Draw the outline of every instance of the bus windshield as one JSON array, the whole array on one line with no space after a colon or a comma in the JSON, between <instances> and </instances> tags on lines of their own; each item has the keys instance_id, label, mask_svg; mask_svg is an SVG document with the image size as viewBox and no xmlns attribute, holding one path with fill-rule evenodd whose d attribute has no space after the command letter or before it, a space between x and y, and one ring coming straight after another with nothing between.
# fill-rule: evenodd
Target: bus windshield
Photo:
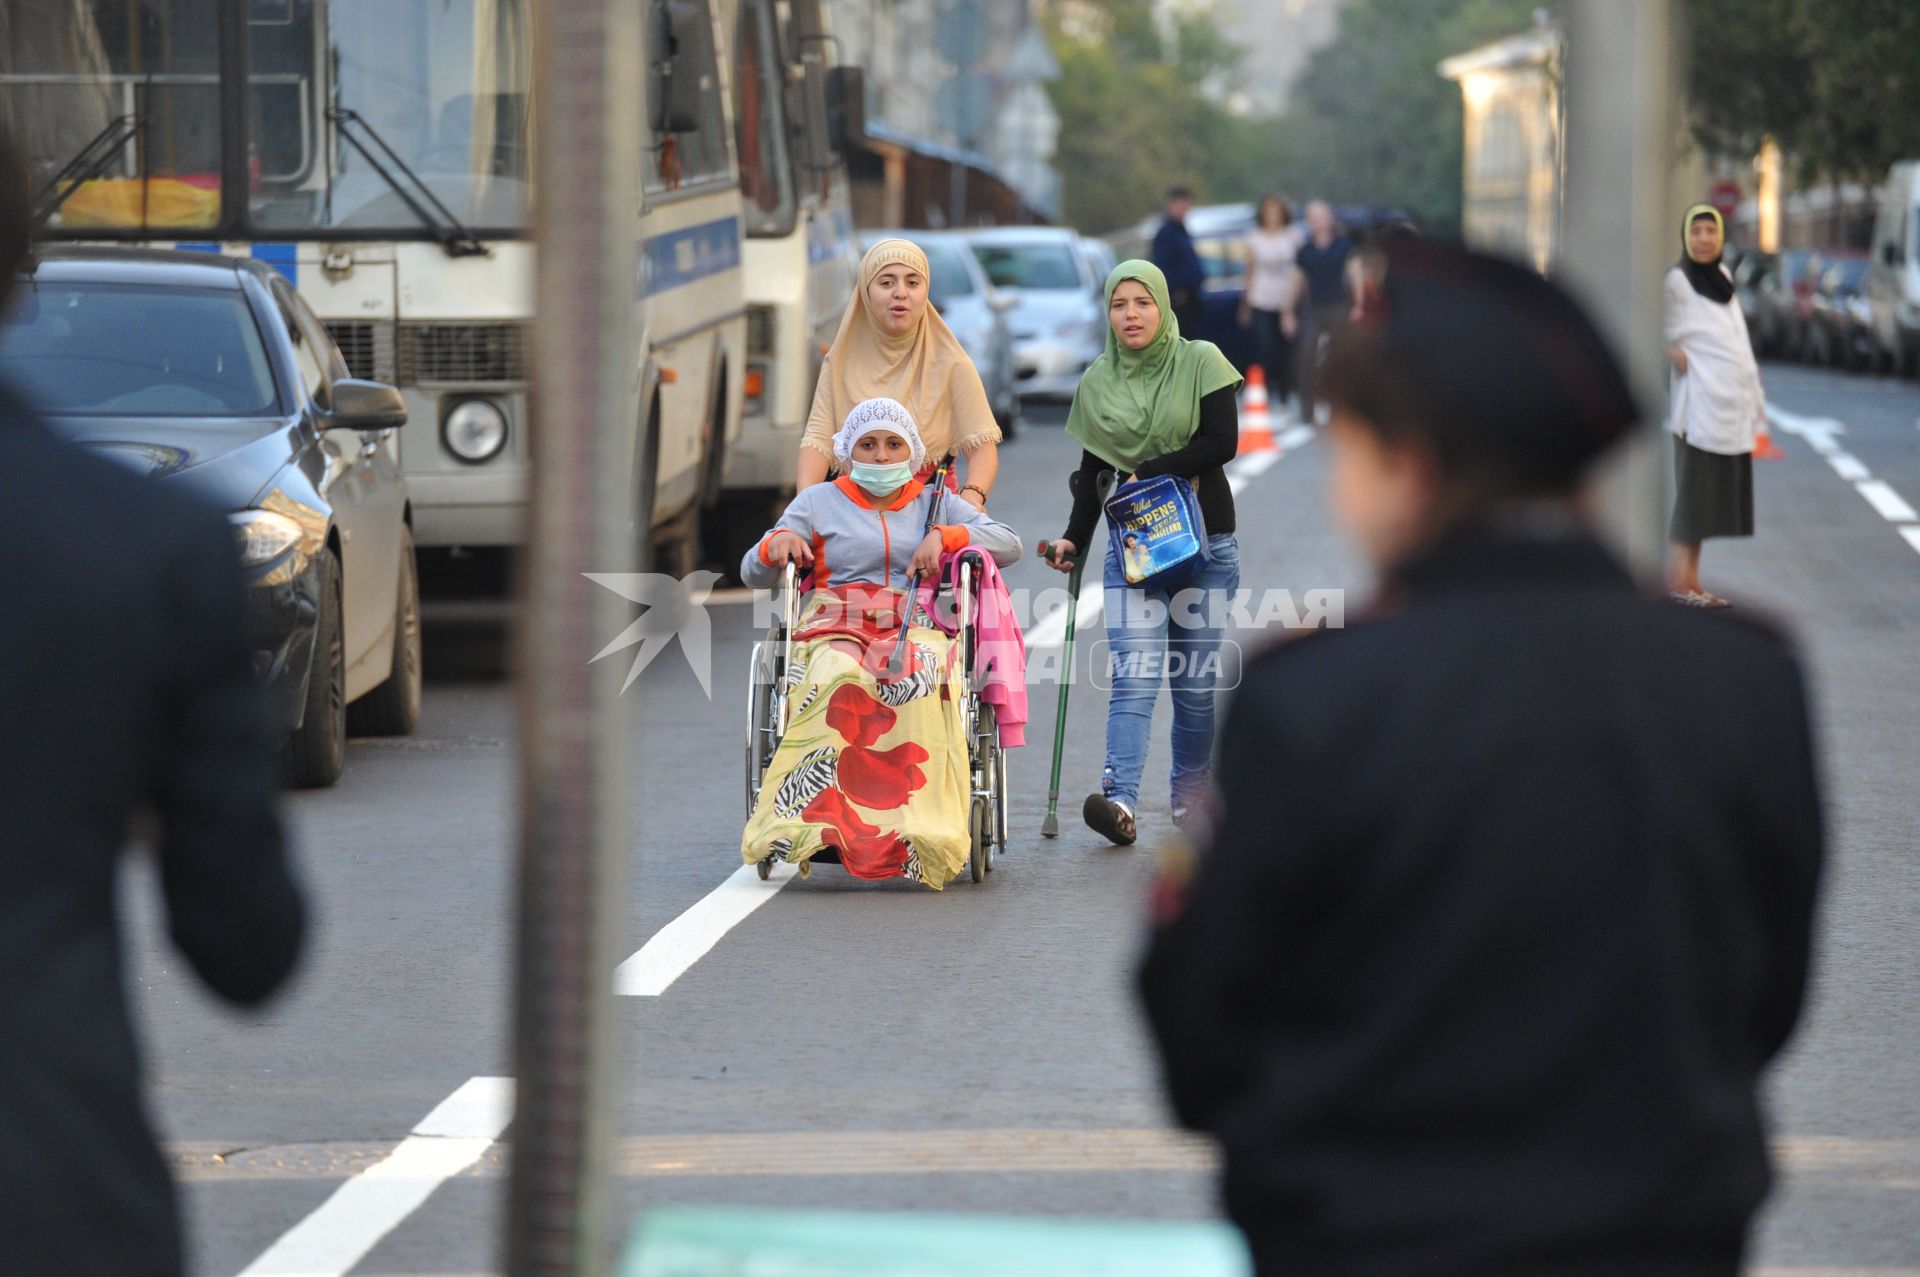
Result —
<instances>
[{"instance_id":1,"label":"bus windshield","mask_svg":"<svg viewBox=\"0 0 1920 1277\"><path fill-rule=\"evenodd\" d=\"M154 0L137 6L112 0L75 0L54 4L0 0L0 122L24 152L38 214L52 234L148 227L195 229L212 227L221 220L219 0Z\"/></svg>"},{"instance_id":2,"label":"bus windshield","mask_svg":"<svg viewBox=\"0 0 1920 1277\"><path fill-rule=\"evenodd\" d=\"M526 225L531 164L530 114L531 54L527 0L249 0L249 26L252 223L264 233L287 234L307 229L346 229L418 237L432 228L422 226L422 208L442 209L473 231L516 232Z\"/></svg>"}]
</instances>

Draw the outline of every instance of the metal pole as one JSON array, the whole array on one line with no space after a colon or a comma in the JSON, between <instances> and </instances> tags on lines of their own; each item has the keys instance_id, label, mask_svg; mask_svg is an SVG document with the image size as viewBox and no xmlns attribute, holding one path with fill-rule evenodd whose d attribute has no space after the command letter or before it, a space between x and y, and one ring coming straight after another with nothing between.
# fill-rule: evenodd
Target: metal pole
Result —
<instances>
[{"instance_id":1,"label":"metal pole","mask_svg":"<svg viewBox=\"0 0 1920 1277\"><path fill-rule=\"evenodd\" d=\"M616 1093L611 976L617 962L630 838L624 801L628 704L621 699L619 662L588 662L602 643L628 622L629 603L582 574L631 570L634 547L628 522L634 422L636 257L642 88L640 7L621 0L542 0L534 6L537 258L528 533L516 633L521 702L519 932L514 1051L517 1091L507 1203L506 1272L512 1277L595 1277L611 1268L614 1224L608 1198Z\"/></svg>"},{"instance_id":2,"label":"metal pole","mask_svg":"<svg viewBox=\"0 0 1920 1277\"><path fill-rule=\"evenodd\" d=\"M1678 210L1672 207L1673 174L1685 143L1684 81L1681 71L1680 5L1674 0L1570 0L1566 8L1564 229L1557 272L1586 303L1623 356L1646 415L1635 439L1599 484L1606 524L1637 573L1650 579L1658 574L1666 556L1669 462L1664 432L1667 360L1661 336L1661 278L1679 251Z\"/></svg>"}]
</instances>

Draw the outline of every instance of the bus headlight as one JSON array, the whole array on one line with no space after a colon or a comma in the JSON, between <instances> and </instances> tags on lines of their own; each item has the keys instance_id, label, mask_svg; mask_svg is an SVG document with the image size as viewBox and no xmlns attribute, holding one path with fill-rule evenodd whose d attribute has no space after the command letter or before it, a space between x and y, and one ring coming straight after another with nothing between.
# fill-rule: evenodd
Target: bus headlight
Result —
<instances>
[{"instance_id":1,"label":"bus headlight","mask_svg":"<svg viewBox=\"0 0 1920 1277\"><path fill-rule=\"evenodd\" d=\"M502 450L507 440L508 426L506 415L496 402L486 399L465 399L454 404L444 416L441 427L442 443L457 459L469 464L479 464L490 460Z\"/></svg>"}]
</instances>

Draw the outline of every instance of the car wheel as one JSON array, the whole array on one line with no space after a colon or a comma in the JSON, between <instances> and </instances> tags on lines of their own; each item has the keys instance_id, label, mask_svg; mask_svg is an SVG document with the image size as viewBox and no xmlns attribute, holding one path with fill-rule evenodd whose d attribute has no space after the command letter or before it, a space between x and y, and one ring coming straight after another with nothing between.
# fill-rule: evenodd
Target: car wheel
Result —
<instances>
[{"instance_id":1,"label":"car wheel","mask_svg":"<svg viewBox=\"0 0 1920 1277\"><path fill-rule=\"evenodd\" d=\"M334 785L344 769L346 739L344 642L339 562L330 550L320 555L320 599L302 725L289 739L284 750L289 783L297 788L322 788Z\"/></svg>"},{"instance_id":2,"label":"car wheel","mask_svg":"<svg viewBox=\"0 0 1920 1277\"><path fill-rule=\"evenodd\" d=\"M348 707L348 727L351 734L377 736L409 736L418 726L422 695L422 643L418 575L411 531L403 526L401 530L398 597L396 603L391 673L387 679Z\"/></svg>"}]
</instances>

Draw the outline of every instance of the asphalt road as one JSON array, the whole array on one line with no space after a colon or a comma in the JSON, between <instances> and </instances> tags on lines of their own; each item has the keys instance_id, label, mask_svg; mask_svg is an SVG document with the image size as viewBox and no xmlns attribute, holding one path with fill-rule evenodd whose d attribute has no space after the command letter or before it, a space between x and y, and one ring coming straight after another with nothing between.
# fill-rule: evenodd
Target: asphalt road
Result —
<instances>
[{"instance_id":1,"label":"asphalt road","mask_svg":"<svg viewBox=\"0 0 1920 1277\"><path fill-rule=\"evenodd\" d=\"M856 884L833 866L767 895L659 995L619 1000L625 1074L620 1191L627 1213L679 1202L1177 1218L1206 1217L1212 1206L1209 1150L1169 1130L1128 983L1157 849L1167 847L1165 700L1149 765L1139 846L1115 851L1077 823L1078 799L1097 786L1105 698L1083 678L1072 694L1061 839L1039 839L1052 725L1051 701L1036 697L1031 746L1014 754L1012 844L992 879L947 890ZM287 800L301 864L320 918L298 987L264 1013L237 1016L209 1001L165 941L146 868L129 873L127 970L145 1023L154 1107L184 1182L194 1273L232 1277L265 1255L279 1271L476 1275L496 1268L503 1147L487 1143L499 1125L456 1103L408 1140L448 1096L483 1094L508 1068L514 758L511 688L487 672L499 636L442 625L427 633L429 684L421 733L407 741L356 741L338 788ZM1759 537L1709 546L1704 571L1710 588L1780 617L1803 638L1818 698L1835 852L1812 1012L1772 1086L1784 1175L1757 1246L1764 1272L1920 1274L1920 968L1910 918L1920 887L1912 734L1920 712L1910 637L1920 623L1920 551L1873 482L1920 502L1920 388L1769 368L1770 396L1800 430L1779 434L1788 458L1759 466ZM673 650L638 682L632 780L639 829L626 927L635 951L735 873L741 817L740 737L752 608L728 601L715 607L712 698ZM1323 505L1324 453L1314 438L1241 480L1242 585L1254 589L1344 589L1357 608L1368 574L1330 530ZM1062 529L1073 449L1044 407L1006 456L993 507L1032 543ZM409 1185L393 1171L413 1153L443 1158L461 1122L472 1151ZM1038 591L1063 581L1029 558L1009 581Z\"/></svg>"}]
</instances>

